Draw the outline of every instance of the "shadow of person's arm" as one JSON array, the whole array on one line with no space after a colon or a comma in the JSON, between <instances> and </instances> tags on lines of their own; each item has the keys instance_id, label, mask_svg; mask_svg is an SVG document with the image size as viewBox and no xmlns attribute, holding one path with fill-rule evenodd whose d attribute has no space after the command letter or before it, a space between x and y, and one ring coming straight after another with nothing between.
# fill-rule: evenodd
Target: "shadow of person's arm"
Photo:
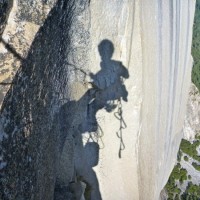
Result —
<instances>
[{"instance_id":1,"label":"shadow of person's arm","mask_svg":"<svg viewBox=\"0 0 200 200\"><path fill-rule=\"evenodd\" d=\"M127 79L128 77L129 79L129 73L126 67L120 62L122 71L121 75L122 77Z\"/></svg>"},{"instance_id":2,"label":"shadow of person's arm","mask_svg":"<svg viewBox=\"0 0 200 200\"><path fill-rule=\"evenodd\" d=\"M92 80L92 81L89 82L91 85L93 89L101 90L103 88L101 88L99 83L98 82L97 75L92 73L89 73L89 75Z\"/></svg>"},{"instance_id":3,"label":"shadow of person's arm","mask_svg":"<svg viewBox=\"0 0 200 200\"><path fill-rule=\"evenodd\" d=\"M89 73L90 78L94 80L95 79L95 75L93 73Z\"/></svg>"}]
</instances>

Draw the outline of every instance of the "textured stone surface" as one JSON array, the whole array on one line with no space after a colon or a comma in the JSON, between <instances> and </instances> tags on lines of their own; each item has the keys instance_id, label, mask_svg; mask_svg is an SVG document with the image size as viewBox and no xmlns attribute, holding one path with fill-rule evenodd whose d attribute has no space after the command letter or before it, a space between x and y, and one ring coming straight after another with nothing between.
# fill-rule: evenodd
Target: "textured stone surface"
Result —
<instances>
[{"instance_id":1,"label":"textured stone surface","mask_svg":"<svg viewBox=\"0 0 200 200\"><path fill-rule=\"evenodd\" d=\"M0 14L1 12L0 20L0 36L2 35L7 23L8 18L10 13L10 11L13 5L13 0L4 0L0 2Z\"/></svg>"},{"instance_id":2,"label":"textured stone surface","mask_svg":"<svg viewBox=\"0 0 200 200\"><path fill-rule=\"evenodd\" d=\"M1 112L2 131L5 132L2 144L2 157L1 162L6 162L6 166L2 169L1 176L1 199L53 199L56 177L56 170L59 159L59 153L61 150L61 141L64 134L61 125L63 123L58 121L58 115L61 105L66 101L65 97L70 98L69 92L70 90L67 80L73 79L68 62L70 56L69 54L76 51L72 36L72 32L77 29L78 16L85 5L78 1L68 1L64 3L62 1L58 1L46 18L43 25L41 26L31 44L26 55L21 60L21 65L14 77L12 84L4 100ZM24 39L19 36L15 37L19 39ZM76 55L72 57L76 60Z\"/></svg>"},{"instance_id":3,"label":"textured stone surface","mask_svg":"<svg viewBox=\"0 0 200 200\"><path fill-rule=\"evenodd\" d=\"M188 140L192 141L195 139L195 135L200 133L200 121L199 123L200 117L200 96L199 92L197 88L193 83L190 87L189 96L188 100L187 105L186 117L185 118L183 130L184 134L184 138Z\"/></svg>"},{"instance_id":4,"label":"textured stone surface","mask_svg":"<svg viewBox=\"0 0 200 200\"><path fill-rule=\"evenodd\" d=\"M50 199L72 199L73 195L69 187L71 181L81 181L86 183L85 197L95 200L103 199L107 200L118 199L135 200L158 199L161 191L165 184L176 159L176 155L182 135L182 128L186 107L192 61L190 53L192 28L195 1L191 0L162 2L157 0L150 2L146 0L124 1L115 0L111 1L104 0L98 1L88 0L38 0L32 1L19 0L13 2L13 6L5 29L2 36L3 41L0 45L1 60L0 79L2 83L0 88L2 105L1 110L1 147L0 164L1 170L0 193L2 199L31 200Z\"/></svg>"},{"instance_id":5,"label":"textured stone surface","mask_svg":"<svg viewBox=\"0 0 200 200\"><path fill-rule=\"evenodd\" d=\"M144 48L143 55L143 103L141 117L142 128L139 138L139 177L140 199L158 199L159 193L166 183L176 160L176 156L182 135L182 130L186 108L187 99L191 78L191 70L192 64L191 51L192 29L195 6L195 1L174 1L164 2L156 1L152 2L142 1L142 22L143 44ZM148 179L145 177L153 177Z\"/></svg>"}]
</instances>

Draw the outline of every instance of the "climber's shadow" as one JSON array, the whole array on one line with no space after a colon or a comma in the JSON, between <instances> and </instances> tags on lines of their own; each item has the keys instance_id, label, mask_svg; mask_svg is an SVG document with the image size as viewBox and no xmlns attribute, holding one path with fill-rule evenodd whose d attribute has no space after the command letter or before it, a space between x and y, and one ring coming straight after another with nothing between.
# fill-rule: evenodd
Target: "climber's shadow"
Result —
<instances>
[{"instance_id":1,"label":"climber's shadow","mask_svg":"<svg viewBox=\"0 0 200 200\"><path fill-rule=\"evenodd\" d=\"M128 78L129 76L128 70L123 66L121 62L117 61L111 59L114 51L114 47L111 41L107 40L103 40L98 46L99 53L101 58L101 62L100 64L101 70L95 74L90 73L91 83L91 88L87 90L83 96L77 101L70 101L65 104L61 109L60 116L61 127L61 131L63 136L64 137L66 136L66 129L68 133L67 135L73 134L74 139L75 143L74 158L75 168L77 178L83 181L88 185L90 189L86 188L86 196L90 196L90 199L94 199L97 200L102 199L100 194L98 180L95 173L92 168L98 165L99 157L99 149L101 144L99 144L99 138L103 136L103 132L97 121L96 115L99 110L104 109L108 112L110 112L114 110L122 100L128 102L128 93L124 84L123 80ZM86 132L89 136L83 145L83 136ZM61 151L64 144L65 139L63 138L62 140ZM120 112L117 119L122 120L124 119L119 117Z\"/></svg>"}]
</instances>

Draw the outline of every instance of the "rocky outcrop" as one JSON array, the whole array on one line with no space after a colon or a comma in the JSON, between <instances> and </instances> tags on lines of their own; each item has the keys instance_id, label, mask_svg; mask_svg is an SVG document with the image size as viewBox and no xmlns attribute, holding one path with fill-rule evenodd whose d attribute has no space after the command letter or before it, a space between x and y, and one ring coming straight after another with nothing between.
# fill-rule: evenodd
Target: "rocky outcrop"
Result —
<instances>
[{"instance_id":1,"label":"rocky outcrop","mask_svg":"<svg viewBox=\"0 0 200 200\"><path fill-rule=\"evenodd\" d=\"M183 131L184 133L184 138L190 141L192 141L195 139L195 135L199 134L200 130L200 125L199 121L200 117L200 97L199 92L197 88L194 84L191 84L189 94L189 98L188 98L186 115L184 123Z\"/></svg>"},{"instance_id":2,"label":"rocky outcrop","mask_svg":"<svg viewBox=\"0 0 200 200\"><path fill-rule=\"evenodd\" d=\"M9 16L11 9L13 5L13 0L3 0L0 4L0 14L1 12L0 21L0 36L2 35L7 23L7 20Z\"/></svg>"},{"instance_id":3,"label":"rocky outcrop","mask_svg":"<svg viewBox=\"0 0 200 200\"><path fill-rule=\"evenodd\" d=\"M0 194L2 199L36 200L43 199L71 199L74 195L70 189L83 184L86 198L98 199L158 199L161 191L165 184L176 159L176 155L182 135L182 128L186 107L192 61L191 56L191 42L193 18L195 1L191 0L162 2L158 1L127 1L59 0L14 1L8 22L2 36L4 42L0 47L2 57L0 80L4 83L1 87L2 104L1 111L1 150L0 165L1 169Z\"/></svg>"}]
</instances>

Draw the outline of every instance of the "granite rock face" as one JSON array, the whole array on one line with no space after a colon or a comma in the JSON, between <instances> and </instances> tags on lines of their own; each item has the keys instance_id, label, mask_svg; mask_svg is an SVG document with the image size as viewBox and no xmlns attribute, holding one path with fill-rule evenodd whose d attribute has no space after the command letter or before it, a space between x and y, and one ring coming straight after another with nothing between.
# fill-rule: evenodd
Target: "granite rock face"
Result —
<instances>
[{"instance_id":1,"label":"granite rock face","mask_svg":"<svg viewBox=\"0 0 200 200\"><path fill-rule=\"evenodd\" d=\"M0 4L0 11L1 15L0 20L0 36L2 35L6 26L7 22L10 12L11 9L13 5L13 0L3 0Z\"/></svg>"},{"instance_id":2,"label":"granite rock face","mask_svg":"<svg viewBox=\"0 0 200 200\"><path fill-rule=\"evenodd\" d=\"M1 147L0 158L0 198L4 200L12 200L69 199L78 198L78 192L74 195L73 191L81 191L80 185L86 185L85 192L85 198L95 200L103 199L152 200L159 199L160 192L166 183L176 159L176 155L182 135L182 129L186 108L192 63L191 50L192 27L195 4L195 0L170 1L166 2L141 0L130 1L59 0L18 0L14 1L4 1L6 6L0 8L4 8L5 17L0 18L2 39L0 45L0 95L1 99L0 136Z\"/></svg>"},{"instance_id":3,"label":"granite rock face","mask_svg":"<svg viewBox=\"0 0 200 200\"><path fill-rule=\"evenodd\" d=\"M184 134L184 138L190 141L192 141L195 139L195 135L199 134L200 130L200 125L199 121L200 117L200 96L199 92L197 88L194 84L191 84L189 92L189 98L187 104L187 109L184 124L183 130Z\"/></svg>"},{"instance_id":4,"label":"granite rock face","mask_svg":"<svg viewBox=\"0 0 200 200\"><path fill-rule=\"evenodd\" d=\"M192 30L195 6L195 1L177 1L163 2L153 1L155 3L143 1L142 18L142 28L144 49L143 54L143 103L141 117L141 132L139 138L139 162L140 176L139 180L140 196L141 199L158 199L158 194L164 186L168 179L170 172L173 168L176 160L176 155L179 147L180 141L183 136L182 130L186 109L186 105L188 97L188 93L191 80L191 69L192 65L191 50ZM157 39L151 39L154 35ZM148 179L145 177L153 177ZM147 157L148 154L152 156Z\"/></svg>"},{"instance_id":5,"label":"granite rock face","mask_svg":"<svg viewBox=\"0 0 200 200\"><path fill-rule=\"evenodd\" d=\"M88 36L81 29L85 28L76 22L86 3L82 4L77 1L58 1L48 14L43 24L39 29L34 38L27 52L21 54L21 58L14 56L13 64L17 58L20 62L20 66L13 78L11 85L5 97L2 107L1 117L3 138L2 139L2 158L1 162L7 165L2 169L1 176L1 199L53 199L56 177L56 170L60 155L62 141L66 136L62 126L64 122L59 121L59 114L61 107L69 97L69 88L70 79L74 78L69 65L70 57L71 51L75 54L76 50L73 40L73 32L79 29L84 37ZM29 6L22 2L20 9L24 11L23 6ZM79 39L77 47L83 45ZM82 38L83 43L88 39ZM34 17L33 21L27 23L35 23ZM15 36L20 40L25 39ZM76 59L75 55L71 58ZM7 53L13 54L12 51Z\"/></svg>"}]
</instances>

